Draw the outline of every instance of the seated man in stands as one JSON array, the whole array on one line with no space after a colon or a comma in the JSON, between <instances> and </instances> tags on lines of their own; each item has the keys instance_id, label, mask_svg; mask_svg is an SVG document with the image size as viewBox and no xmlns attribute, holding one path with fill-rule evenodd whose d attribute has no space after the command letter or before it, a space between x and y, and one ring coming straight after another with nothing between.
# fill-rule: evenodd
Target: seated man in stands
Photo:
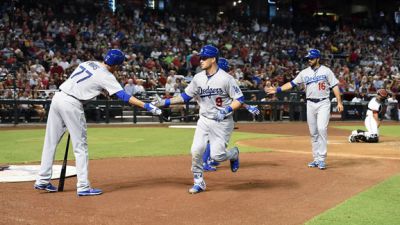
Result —
<instances>
[{"instance_id":1,"label":"seated man in stands","mask_svg":"<svg viewBox=\"0 0 400 225\"><path fill-rule=\"evenodd\" d=\"M0 105L0 122L10 122L11 120L12 110L10 106L11 105L1 104Z\"/></svg>"},{"instance_id":2,"label":"seated man in stands","mask_svg":"<svg viewBox=\"0 0 400 225\"><path fill-rule=\"evenodd\" d=\"M267 120L273 121L277 119L275 114L274 112L275 106L274 106L271 104L265 104L261 107L264 117L264 119ZM261 99L262 102L272 102L277 101L277 99L275 95L267 95L266 97Z\"/></svg>"},{"instance_id":3,"label":"seated man in stands","mask_svg":"<svg viewBox=\"0 0 400 225\"><path fill-rule=\"evenodd\" d=\"M166 115L172 119L175 118L173 117L179 118L180 121L184 121L185 111L185 105L183 104L179 104L175 105L171 105L169 108L169 112L165 112L165 116ZM164 97L162 98L167 99L169 99L173 97L174 96L169 93L171 92L166 91ZM174 116L178 113L180 115L176 116ZM168 110L167 108L166 110Z\"/></svg>"},{"instance_id":4,"label":"seated man in stands","mask_svg":"<svg viewBox=\"0 0 400 225\"><path fill-rule=\"evenodd\" d=\"M30 122L32 115L34 111L31 105L24 103L25 104L21 104L18 106L19 110L19 114L24 116L25 119L24 122ZM30 99L30 95L29 92L25 91L23 94L23 96L19 97L19 100L28 100Z\"/></svg>"}]
</instances>

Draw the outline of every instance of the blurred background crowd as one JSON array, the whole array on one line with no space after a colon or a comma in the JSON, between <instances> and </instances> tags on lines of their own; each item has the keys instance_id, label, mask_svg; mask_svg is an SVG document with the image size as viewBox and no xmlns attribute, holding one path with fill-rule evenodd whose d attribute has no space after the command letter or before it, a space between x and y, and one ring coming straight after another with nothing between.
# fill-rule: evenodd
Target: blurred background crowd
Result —
<instances>
[{"instance_id":1,"label":"blurred background crowd","mask_svg":"<svg viewBox=\"0 0 400 225\"><path fill-rule=\"evenodd\" d=\"M259 90L262 94L264 86L281 85L293 79L300 70L307 66L303 58L309 48L318 48L323 55L322 62L330 67L340 81L339 87L342 93L352 93L345 100L351 101L354 97L362 99L381 88L388 89L396 101L400 88L400 42L397 31L388 24L383 23L378 27L367 27L343 22L331 27L321 25L320 29L312 31L251 18L243 20L215 15L212 21L205 15L184 14L178 10L161 12L122 4L116 13L111 12L104 4L82 1L68 1L61 4L57 1L1 1L0 9L0 99L50 99L52 94L71 73L79 63L88 60L101 60L106 51L111 48L118 48L126 53L126 60L120 71L115 74L118 80L128 93L135 95L161 89L166 96L181 92L200 69L198 51L205 44L213 44L219 48L222 56L230 61L230 73L237 81L243 90ZM264 95L249 95L246 100L260 100ZM37 106L37 111L34 106L29 109L34 112L45 110Z\"/></svg>"}]
</instances>

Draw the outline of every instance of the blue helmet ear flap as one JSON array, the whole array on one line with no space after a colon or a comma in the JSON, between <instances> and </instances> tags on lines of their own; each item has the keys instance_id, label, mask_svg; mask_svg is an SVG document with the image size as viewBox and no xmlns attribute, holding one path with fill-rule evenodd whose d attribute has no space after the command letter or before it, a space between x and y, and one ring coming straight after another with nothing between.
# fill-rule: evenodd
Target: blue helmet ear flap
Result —
<instances>
[{"instance_id":1,"label":"blue helmet ear flap","mask_svg":"<svg viewBox=\"0 0 400 225\"><path fill-rule=\"evenodd\" d=\"M109 50L104 58L105 65L106 64L110 66L119 65L120 65L124 62L125 58L125 56L123 52L121 50L117 49L113 49Z\"/></svg>"},{"instance_id":2,"label":"blue helmet ear flap","mask_svg":"<svg viewBox=\"0 0 400 225\"><path fill-rule=\"evenodd\" d=\"M218 64L219 68L220 68L226 72L230 71L229 70L229 63L227 59L223 58L219 58L218 60Z\"/></svg>"}]
</instances>

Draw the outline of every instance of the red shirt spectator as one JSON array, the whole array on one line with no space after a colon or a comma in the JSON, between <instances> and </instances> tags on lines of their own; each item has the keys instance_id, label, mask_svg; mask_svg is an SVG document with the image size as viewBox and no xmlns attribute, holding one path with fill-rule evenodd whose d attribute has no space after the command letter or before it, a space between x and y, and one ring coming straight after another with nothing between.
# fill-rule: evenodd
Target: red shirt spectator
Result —
<instances>
[{"instance_id":1,"label":"red shirt spectator","mask_svg":"<svg viewBox=\"0 0 400 225\"><path fill-rule=\"evenodd\" d=\"M51 78L54 78L54 74L59 74L57 75L61 78L62 77L64 73L64 69L59 65L56 63L54 63L50 70L50 74Z\"/></svg>"},{"instance_id":2,"label":"red shirt spectator","mask_svg":"<svg viewBox=\"0 0 400 225\"><path fill-rule=\"evenodd\" d=\"M195 54L194 53L190 59L190 62L193 68L197 68L200 64L200 59L199 55Z\"/></svg>"},{"instance_id":3,"label":"red shirt spectator","mask_svg":"<svg viewBox=\"0 0 400 225\"><path fill-rule=\"evenodd\" d=\"M163 87L165 87L167 80L164 74L162 73L161 73L158 79L158 83Z\"/></svg>"}]
</instances>

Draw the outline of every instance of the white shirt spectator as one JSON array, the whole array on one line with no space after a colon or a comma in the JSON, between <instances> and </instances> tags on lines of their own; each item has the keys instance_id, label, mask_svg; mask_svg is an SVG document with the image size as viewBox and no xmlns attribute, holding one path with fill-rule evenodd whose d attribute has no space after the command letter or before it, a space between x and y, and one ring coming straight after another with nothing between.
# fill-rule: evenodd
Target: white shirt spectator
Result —
<instances>
[{"instance_id":1,"label":"white shirt spectator","mask_svg":"<svg viewBox=\"0 0 400 225\"><path fill-rule=\"evenodd\" d=\"M388 98L388 102L387 102L388 104L386 109L385 118L387 119L391 119L391 117L393 109L397 107L398 101L395 97L394 99L392 96Z\"/></svg>"},{"instance_id":2,"label":"white shirt spectator","mask_svg":"<svg viewBox=\"0 0 400 225\"><path fill-rule=\"evenodd\" d=\"M134 95L136 93L136 89L134 84L133 83L133 79L128 79L128 83L126 84L124 88L125 92L131 95Z\"/></svg>"},{"instance_id":3,"label":"white shirt spectator","mask_svg":"<svg viewBox=\"0 0 400 225\"><path fill-rule=\"evenodd\" d=\"M70 67L70 63L63 58L58 64L60 66L64 69L64 71Z\"/></svg>"},{"instance_id":4,"label":"white shirt spectator","mask_svg":"<svg viewBox=\"0 0 400 225\"><path fill-rule=\"evenodd\" d=\"M355 96L351 101L351 102L356 103L360 103L362 99L357 96Z\"/></svg>"},{"instance_id":5,"label":"white shirt spectator","mask_svg":"<svg viewBox=\"0 0 400 225\"><path fill-rule=\"evenodd\" d=\"M153 50L150 55L152 58L157 59L158 59L161 54L161 52L157 50Z\"/></svg>"},{"instance_id":6,"label":"white shirt spectator","mask_svg":"<svg viewBox=\"0 0 400 225\"><path fill-rule=\"evenodd\" d=\"M37 63L33 65L30 67L31 70L39 74L40 73L44 72L45 70L45 69L41 64Z\"/></svg>"}]
</instances>

